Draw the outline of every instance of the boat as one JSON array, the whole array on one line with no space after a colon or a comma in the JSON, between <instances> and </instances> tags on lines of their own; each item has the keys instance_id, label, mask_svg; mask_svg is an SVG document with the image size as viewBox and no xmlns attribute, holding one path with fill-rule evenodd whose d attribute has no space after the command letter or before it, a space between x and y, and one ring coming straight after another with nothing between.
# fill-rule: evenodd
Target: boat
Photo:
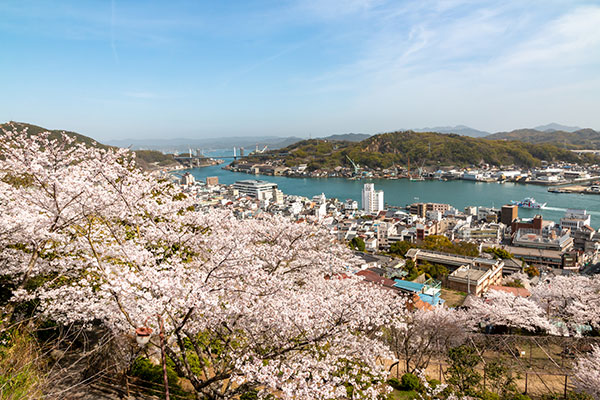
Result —
<instances>
[{"instance_id":1,"label":"boat","mask_svg":"<svg viewBox=\"0 0 600 400\"><path fill-rule=\"evenodd\" d=\"M536 209L540 209L545 208L545 207L547 203L538 203L535 199L531 197L528 197L520 201L511 201L511 204L516 205L519 207L523 208Z\"/></svg>"}]
</instances>

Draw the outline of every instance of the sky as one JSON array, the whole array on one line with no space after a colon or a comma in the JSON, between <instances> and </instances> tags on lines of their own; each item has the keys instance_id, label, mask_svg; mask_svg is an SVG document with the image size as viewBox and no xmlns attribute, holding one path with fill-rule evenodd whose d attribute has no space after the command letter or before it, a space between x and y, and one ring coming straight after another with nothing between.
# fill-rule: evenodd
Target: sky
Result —
<instances>
[{"instance_id":1,"label":"sky","mask_svg":"<svg viewBox=\"0 0 600 400\"><path fill-rule=\"evenodd\" d=\"M0 121L23 121L53 129L73 130L99 140L186 137L191 138L264 135L312 137L351 132L372 134L402 129L462 125L493 132L540 125L552 122L600 129L600 1L514 0L495 1L443 0L390 1L378 0L181 1L85 0L65 1L1 0L0 9Z\"/></svg>"}]
</instances>

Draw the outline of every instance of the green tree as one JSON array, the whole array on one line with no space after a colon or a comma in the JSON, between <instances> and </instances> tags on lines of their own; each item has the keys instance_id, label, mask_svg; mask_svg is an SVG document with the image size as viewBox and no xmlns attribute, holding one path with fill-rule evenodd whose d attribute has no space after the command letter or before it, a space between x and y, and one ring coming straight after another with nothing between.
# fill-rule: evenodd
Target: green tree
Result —
<instances>
[{"instance_id":1,"label":"green tree","mask_svg":"<svg viewBox=\"0 0 600 400\"><path fill-rule=\"evenodd\" d=\"M532 265L524 269L524 271L530 278L538 276L540 276L540 272L538 268L537 267Z\"/></svg>"},{"instance_id":2,"label":"green tree","mask_svg":"<svg viewBox=\"0 0 600 400\"><path fill-rule=\"evenodd\" d=\"M408 250L415 247L415 245L407 241L399 241L391 244L390 249L390 253L396 254L399 255L403 257L405 256Z\"/></svg>"},{"instance_id":3,"label":"green tree","mask_svg":"<svg viewBox=\"0 0 600 400\"><path fill-rule=\"evenodd\" d=\"M432 250L436 251L440 251L445 248L449 248L453 245L451 241L445 236L441 235L431 235L426 237L425 237L421 246L424 249Z\"/></svg>"},{"instance_id":4,"label":"green tree","mask_svg":"<svg viewBox=\"0 0 600 400\"><path fill-rule=\"evenodd\" d=\"M501 248L492 247L484 249L486 250L483 251L490 254L492 254L495 259L511 259L514 257L513 254Z\"/></svg>"},{"instance_id":5,"label":"green tree","mask_svg":"<svg viewBox=\"0 0 600 400\"><path fill-rule=\"evenodd\" d=\"M420 273L420 272L413 260L407 260L404 268L408 273L407 277L406 275L406 280L410 281L418 277Z\"/></svg>"},{"instance_id":6,"label":"green tree","mask_svg":"<svg viewBox=\"0 0 600 400\"><path fill-rule=\"evenodd\" d=\"M516 384L516 380L518 377L513 374L513 369L508 366L502 359L487 362L484 368L487 384L486 389L502 398L512 398L512 395L517 394L518 390Z\"/></svg>"},{"instance_id":7,"label":"green tree","mask_svg":"<svg viewBox=\"0 0 600 400\"><path fill-rule=\"evenodd\" d=\"M474 394L477 386L481 380L481 375L475 369L481 359L474 348L466 345L461 346L450 349L448 355L450 366L447 371L448 375L448 382L459 394L470 395Z\"/></svg>"},{"instance_id":8,"label":"green tree","mask_svg":"<svg viewBox=\"0 0 600 400\"><path fill-rule=\"evenodd\" d=\"M350 249L361 251L365 251L365 243L363 239L357 236L354 237L354 238L350 240L349 245Z\"/></svg>"}]
</instances>

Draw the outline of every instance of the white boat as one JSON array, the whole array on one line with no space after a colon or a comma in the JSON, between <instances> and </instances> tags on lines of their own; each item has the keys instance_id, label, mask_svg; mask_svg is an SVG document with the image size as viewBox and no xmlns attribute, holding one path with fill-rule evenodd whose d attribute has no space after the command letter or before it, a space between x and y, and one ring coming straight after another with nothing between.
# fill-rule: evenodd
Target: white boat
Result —
<instances>
[{"instance_id":1,"label":"white boat","mask_svg":"<svg viewBox=\"0 0 600 400\"><path fill-rule=\"evenodd\" d=\"M520 201L511 201L511 204L516 205L519 207L523 208L536 209L541 209L545 207L547 203L538 203L535 199L531 197L528 197Z\"/></svg>"}]
</instances>

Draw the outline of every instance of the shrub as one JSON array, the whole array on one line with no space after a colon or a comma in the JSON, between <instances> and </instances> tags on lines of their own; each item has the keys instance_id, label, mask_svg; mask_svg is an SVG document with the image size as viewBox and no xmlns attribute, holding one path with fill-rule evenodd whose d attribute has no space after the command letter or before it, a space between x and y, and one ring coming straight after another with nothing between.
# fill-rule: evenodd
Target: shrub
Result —
<instances>
[{"instance_id":1,"label":"shrub","mask_svg":"<svg viewBox=\"0 0 600 400\"><path fill-rule=\"evenodd\" d=\"M422 389L422 384L419 378L415 375L411 373L407 373L402 376L401 381L401 389L407 391L413 390L418 391Z\"/></svg>"},{"instance_id":2,"label":"shrub","mask_svg":"<svg viewBox=\"0 0 600 400\"><path fill-rule=\"evenodd\" d=\"M386 382L394 389L399 390L403 390L401 382L396 378L391 378Z\"/></svg>"},{"instance_id":3,"label":"shrub","mask_svg":"<svg viewBox=\"0 0 600 400\"><path fill-rule=\"evenodd\" d=\"M478 398L482 400L500 400L500 396L496 393L492 392L488 390L485 390L478 393L477 398Z\"/></svg>"},{"instance_id":4,"label":"shrub","mask_svg":"<svg viewBox=\"0 0 600 400\"><path fill-rule=\"evenodd\" d=\"M428 379L428 384L433 388L435 388L441 384L441 381L440 381L436 379Z\"/></svg>"},{"instance_id":5,"label":"shrub","mask_svg":"<svg viewBox=\"0 0 600 400\"><path fill-rule=\"evenodd\" d=\"M141 380L140 385L159 392L163 389L156 389L164 385L162 366L154 364L146 358L142 357L138 357L134 362L131 368L131 376L139 378ZM184 396L187 394L181 389L178 376L168 362L167 365L167 378L170 390L174 395Z\"/></svg>"},{"instance_id":6,"label":"shrub","mask_svg":"<svg viewBox=\"0 0 600 400\"><path fill-rule=\"evenodd\" d=\"M508 399L506 400L531 400L531 399L528 395L517 393Z\"/></svg>"}]
</instances>

